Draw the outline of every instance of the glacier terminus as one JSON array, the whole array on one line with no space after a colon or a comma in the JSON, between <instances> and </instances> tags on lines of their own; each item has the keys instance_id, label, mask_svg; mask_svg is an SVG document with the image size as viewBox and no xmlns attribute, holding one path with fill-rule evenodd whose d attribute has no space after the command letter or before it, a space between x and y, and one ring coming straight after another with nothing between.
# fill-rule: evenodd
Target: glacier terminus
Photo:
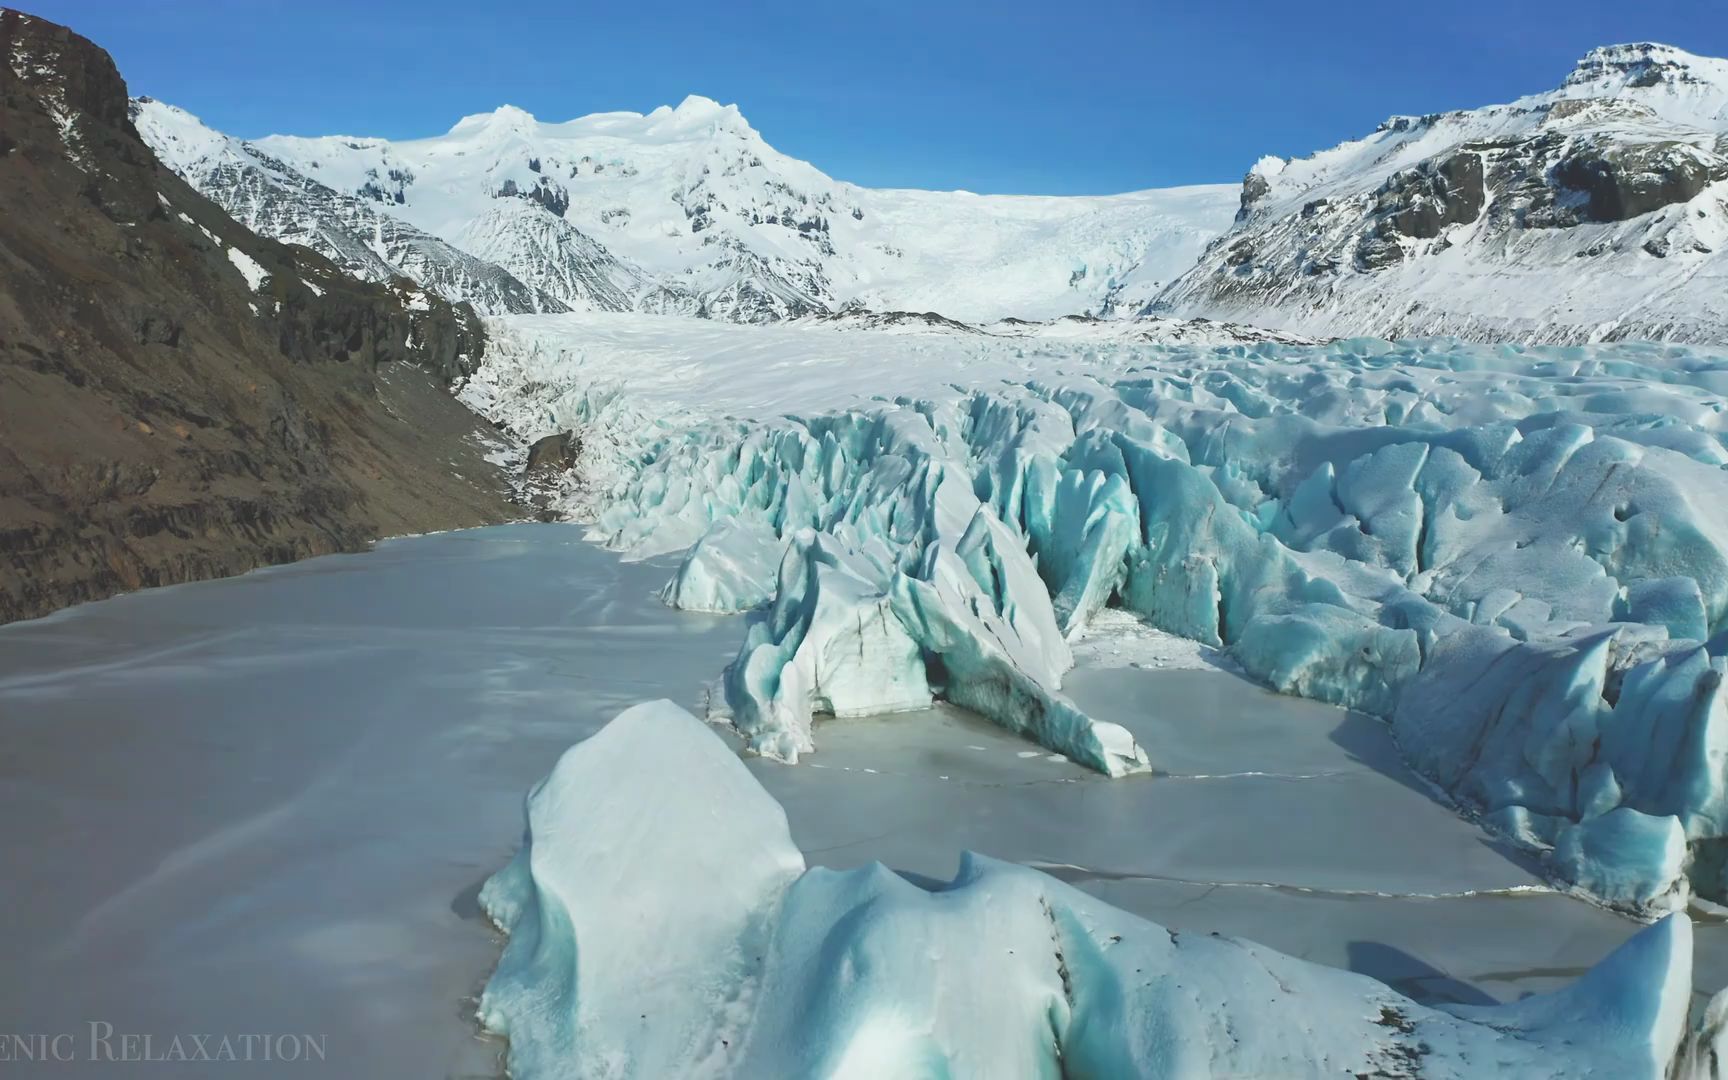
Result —
<instances>
[{"instance_id":1,"label":"glacier terminus","mask_svg":"<svg viewBox=\"0 0 1728 1080\"><path fill-rule=\"evenodd\" d=\"M797 131L807 113L873 130L871 109L925 84L909 47L885 62L874 10L844 12L843 43L895 72L859 89L844 58L747 5L717 35L710 14L586 11L580 41L551 32L576 16L536 0L496 16L433 3L279 21L284 55L314 28L337 79L290 107L197 52L221 29L166 8L145 22L0 9L0 943L0 1058L9 1076L110 1076L90 1023L127 1033L175 1075L797 1080L1227 1078L1723 1080L1728 1054L1728 70L1707 10L1674 45L1645 39L1667 16L1584 0L1561 30L1516 10L1468 32L1511 90L1333 132L1336 145L1288 155L1312 124L1198 184L1170 169L1121 194L982 194L854 183L830 131ZM947 58L943 144L904 153L1078 171L1067 191L1107 191L1055 149L1107 123L1124 160L1145 161L1102 56L1062 54L1075 18L1132 38L1148 13L1003 9L975 42L937 39L951 12L903 12L894 29ZM1160 69L1223 56L1181 107L1232 135L1238 89L1319 101L1312 64L1350 65L1349 27L1408 13L1340 4L1337 55L1263 54L1257 33L1164 42ZM1004 27L1042 27L1040 65L975 86L964 60ZM1412 53L1409 87L1363 76L1352 89L1379 111L1454 93L1479 67L1422 74ZM241 1062L210 1050L263 1031L297 1053ZM1589 41L1544 74L1555 42L1604 25L1638 31L1620 45ZM1146 111L1179 108L1163 69L1139 78ZM960 137L1011 117L1012 147ZM653 34L667 71L626 72ZM237 6L229 28L258 36L266 13Z\"/></svg>"}]
</instances>

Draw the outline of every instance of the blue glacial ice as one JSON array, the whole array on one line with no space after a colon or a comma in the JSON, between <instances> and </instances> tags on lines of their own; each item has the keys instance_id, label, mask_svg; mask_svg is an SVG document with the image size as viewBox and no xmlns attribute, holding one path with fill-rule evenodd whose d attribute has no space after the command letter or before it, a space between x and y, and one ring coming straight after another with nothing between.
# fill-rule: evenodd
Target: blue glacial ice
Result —
<instances>
[{"instance_id":1,"label":"blue glacial ice","mask_svg":"<svg viewBox=\"0 0 1728 1080\"><path fill-rule=\"evenodd\" d=\"M1168 931L1029 868L965 853L952 882L912 882L877 864L844 871L805 867L782 810L714 731L667 701L634 707L566 754L526 801L526 838L515 859L484 886L480 901L510 939L479 1007L483 1023L510 1038L508 1068L514 1077L864 1077L1259 1076L1507 1077L1706 1080L1721 1045L1728 994L1712 1003L1696 1031L1688 1028L1693 928L1683 912L1643 929L1568 988L1504 1005L1426 1007L1367 977L1290 958L1244 940Z\"/></svg>"},{"instance_id":2,"label":"blue glacial ice","mask_svg":"<svg viewBox=\"0 0 1728 1080\"><path fill-rule=\"evenodd\" d=\"M1538 349L1347 340L1326 346L1141 347L1115 373L1057 376L814 415L659 426L632 452L597 516L596 536L627 552L688 550L666 599L691 609L751 611L746 640L715 704L758 751L791 760L815 747L814 717L917 708L939 695L1112 776L1147 770L1158 756L1119 727L1090 719L1061 694L1071 644L1103 606L1121 607L1160 629L1226 648L1240 666L1272 687L1386 717L1408 761L1465 811L1546 860L1552 875L1596 899L1652 918L1683 904L1689 889L1720 898L1728 889L1728 724L1722 692L1728 616L1728 358L1654 344Z\"/></svg>"}]
</instances>

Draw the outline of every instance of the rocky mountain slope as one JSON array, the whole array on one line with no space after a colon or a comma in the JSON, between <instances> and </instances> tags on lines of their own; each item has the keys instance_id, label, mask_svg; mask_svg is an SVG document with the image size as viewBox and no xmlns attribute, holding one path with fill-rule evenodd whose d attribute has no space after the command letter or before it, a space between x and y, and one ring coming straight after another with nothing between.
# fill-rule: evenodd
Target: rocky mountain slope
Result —
<instances>
[{"instance_id":1,"label":"rocky mountain slope","mask_svg":"<svg viewBox=\"0 0 1728 1080\"><path fill-rule=\"evenodd\" d=\"M129 121L126 87L106 52L63 27L10 10L0 12L0 298L0 621L37 615L62 605L127 589L219 575L314 554L362 548L377 536L496 521L508 515L502 480L484 458L486 433L445 387L475 369L485 343L477 315L403 282L362 284L313 251L260 239L161 165Z\"/></svg>"},{"instance_id":2,"label":"rocky mountain slope","mask_svg":"<svg viewBox=\"0 0 1728 1080\"><path fill-rule=\"evenodd\" d=\"M377 202L365 197L340 193L298 172L247 143L213 131L183 111L146 97L133 100L130 115L136 127L164 163L254 232L286 242L305 245L328 257L346 272L364 280L383 282L406 276L447 300L471 302L480 312L492 314L566 311L568 305L549 293L524 284L504 268L470 254L382 210Z\"/></svg>"},{"instance_id":3,"label":"rocky mountain slope","mask_svg":"<svg viewBox=\"0 0 1728 1080\"><path fill-rule=\"evenodd\" d=\"M1318 335L1412 336L1452 333L1470 339L1567 343L1635 338L1721 343L1728 331L1728 61L1699 57L1665 45L1635 44L1593 50L1556 90L1497 106L1419 117L1394 117L1369 136L1298 160L1264 159L1246 176L1235 226L1151 307L1155 311L1248 321Z\"/></svg>"},{"instance_id":4,"label":"rocky mountain slope","mask_svg":"<svg viewBox=\"0 0 1728 1080\"><path fill-rule=\"evenodd\" d=\"M320 232L333 217L347 216L326 247L373 248L373 222L349 209L335 216L322 204L330 197L369 206L499 267L575 310L636 310L757 322L853 309L928 311L971 322L1133 312L1185 269L1229 221L1236 195L1224 184L1098 197L980 196L962 192L872 190L841 182L773 149L734 107L693 96L674 109L593 115L563 123L543 123L512 106L461 120L445 135L402 143L364 137L267 138L248 144L219 135L176 108L140 101L140 128L167 162L236 215L283 239ZM531 310L475 294L475 303L497 310ZM440 287L398 259L393 262L431 287ZM307 200L308 187L329 195Z\"/></svg>"}]
</instances>

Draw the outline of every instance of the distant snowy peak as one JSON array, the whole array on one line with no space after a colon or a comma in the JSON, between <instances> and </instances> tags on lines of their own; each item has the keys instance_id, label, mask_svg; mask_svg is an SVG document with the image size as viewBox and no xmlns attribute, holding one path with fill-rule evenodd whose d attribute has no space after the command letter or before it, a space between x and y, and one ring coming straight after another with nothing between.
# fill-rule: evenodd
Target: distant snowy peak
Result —
<instances>
[{"instance_id":1,"label":"distant snowy peak","mask_svg":"<svg viewBox=\"0 0 1728 1080\"><path fill-rule=\"evenodd\" d=\"M1638 337L1699 342L1722 341L1728 328L1728 62L1643 43L1593 50L1556 89L1506 104L1440 114L1393 117L1368 136L1296 160L1262 159L1244 179L1235 226L1152 305L1152 310L1248 321L1323 336L1452 334L1475 339L1574 342Z\"/></svg>"},{"instance_id":2,"label":"distant snowy peak","mask_svg":"<svg viewBox=\"0 0 1728 1080\"><path fill-rule=\"evenodd\" d=\"M131 101L131 117L140 134L168 167L253 231L286 242L302 244L334 260L342 269L363 279L382 282L405 276L451 301L470 301L481 312L494 314L568 311L572 305L558 294L529 286L496 263L484 260L383 211L373 200L335 191L246 142L216 132L185 111L144 96Z\"/></svg>"},{"instance_id":3,"label":"distant snowy peak","mask_svg":"<svg viewBox=\"0 0 1728 1080\"><path fill-rule=\"evenodd\" d=\"M1251 168L1244 186L1244 203L1265 209L1267 197L1315 189L1335 179L1353 183L1382 164L1390 171L1412 163L1439 147L1517 137L1537 130L1600 129L1635 140L1669 134L1707 146L1728 128L1728 61L1694 56L1671 46L1644 44L1601 47L1583 57L1557 90L1529 95L1507 104L1423 115L1395 115L1382 122L1373 134L1293 161L1268 155Z\"/></svg>"},{"instance_id":4,"label":"distant snowy peak","mask_svg":"<svg viewBox=\"0 0 1728 1080\"><path fill-rule=\"evenodd\" d=\"M579 249L584 263L618 252L629 267L606 272L611 288L650 309L743 318L779 318L825 309L831 297L823 261L835 253L827 239L833 216L859 212L843 188L810 166L778 154L763 141L734 107L691 96L675 108L662 107L646 114L607 112L560 123L545 123L513 105L461 119L442 137L398 143L375 139L271 137L258 145L340 189L390 201L390 210L429 230L497 258L520 276L556 290L568 268L534 264L550 250ZM593 242L548 233L577 232ZM513 212L524 205L543 213Z\"/></svg>"},{"instance_id":5,"label":"distant snowy peak","mask_svg":"<svg viewBox=\"0 0 1728 1080\"><path fill-rule=\"evenodd\" d=\"M342 136L232 140L157 102L139 103L139 127L179 172L255 229L312 246L366 277L405 275L489 311L630 310L754 323L855 312L928 312L966 324L1185 315L1315 337L1454 334L1470 338L1568 342L1639 337L1710 342L1728 337L1728 62L1643 42L1591 50L1556 88L1496 106L1388 120L1368 136L1298 159L1262 158L1238 188L1216 185L1092 197L1000 196L859 188L774 149L735 107L697 96L644 113L608 112L548 123L513 105L459 119L444 135L404 141Z\"/></svg>"},{"instance_id":6,"label":"distant snowy peak","mask_svg":"<svg viewBox=\"0 0 1728 1080\"><path fill-rule=\"evenodd\" d=\"M848 310L930 310L970 322L1131 314L1187 268L1230 219L1236 193L1222 185L1084 198L1007 196L868 189L839 181L772 148L735 107L693 96L646 113L608 112L550 124L513 105L462 118L443 135L406 142L347 136L232 139L159 102L139 102L139 126L175 169L256 229L319 248L357 273L380 278L400 273L492 312L625 309L761 323Z\"/></svg>"},{"instance_id":7,"label":"distant snowy peak","mask_svg":"<svg viewBox=\"0 0 1728 1080\"><path fill-rule=\"evenodd\" d=\"M596 113L565 122L542 122L527 110L506 103L491 111L462 117L449 129L448 136L493 135L502 131L531 138L549 129L610 133L618 137L649 141L674 141L707 138L723 128L739 134L756 135L736 105L725 105L701 95L687 95L677 107L662 105L645 114L628 111Z\"/></svg>"},{"instance_id":8,"label":"distant snowy peak","mask_svg":"<svg viewBox=\"0 0 1728 1080\"><path fill-rule=\"evenodd\" d=\"M1716 128L1728 126L1728 60L1698 56L1666 44L1638 43L1595 48L1582 58L1554 96L1568 98L1620 98L1639 102L1663 118L1676 122Z\"/></svg>"},{"instance_id":9,"label":"distant snowy peak","mask_svg":"<svg viewBox=\"0 0 1728 1080\"><path fill-rule=\"evenodd\" d=\"M514 106L463 118L442 136L401 142L356 137L269 137L257 148L338 191L367 200L437 236L497 261L523 280L558 295L563 271L534 264L543 237L497 235L497 224L477 225L502 203L530 205L598 244L623 267L607 275L620 289L635 281L635 308L754 323L861 307L878 310L934 310L965 321L1129 313L1182 272L1229 220L1236 193L1223 185L1094 198L1001 196L869 189L839 181L771 147L735 107L694 96L647 113L611 112L547 123ZM524 214L512 220L526 229L536 218Z\"/></svg>"},{"instance_id":10,"label":"distant snowy peak","mask_svg":"<svg viewBox=\"0 0 1728 1080\"><path fill-rule=\"evenodd\" d=\"M504 199L465 225L453 237L463 249L517 273L527 283L571 310L628 311L645 281L641 271L612 257L602 245L532 202Z\"/></svg>"}]
</instances>

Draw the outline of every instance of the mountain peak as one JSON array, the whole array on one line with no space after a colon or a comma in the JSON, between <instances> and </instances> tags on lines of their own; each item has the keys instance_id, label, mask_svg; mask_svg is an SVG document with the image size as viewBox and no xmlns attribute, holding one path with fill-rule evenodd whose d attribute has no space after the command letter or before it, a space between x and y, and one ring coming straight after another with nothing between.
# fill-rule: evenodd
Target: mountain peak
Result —
<instances>
[{"instance_id":1,"label":"mountain peak","mask_svg":"<svg viewBox=\"0 0 1728 1080\"><path fill-rule=\"evenodd\" d=\"M231 144L229 137L211 129L196 116L174 105L141 95L130 102L129 116L135 127L156 152L159 159L176 172L184 173L197 162L217 159Z\"/></svg>"},{"instance_id":2,"label":"mountain peak","mask_svg":"<svg viewBox=\"0 0 1728 1080\"><path fill-rule=\"evenodd\" d=\"M1675 86L1691 83L1722 83L1728 80L1728 61L1696 55L1671 45L1652 42L1638 42L1603 46L1591 50L1580 59L1562 84L1564 88L1589 87L1610 91L1643 89L1663 85Z\"/></svg>"},{"instance_id":3,"label":"mountain peak","mask_svg":"<svg viewBox=\"0 0 1728 1080\"><path fill-rule=\"evenodd\" d=\"M1564 98L1597 97L1629 98L1638 100L1669 121L1713 129L1728 121L1728 60L1696 55L1670 45L1652 42L1637 42L1598 47L1580 59L1554 96Z\"/></svg>"},{"instance_id":4,"label":"mountain peak","mask_svg":"<svg viewBox=\"0 0 1728 1080\"><path fill-rule=\"evenodd\" d=\"M12 77L25 92L44 95L59 115L85 114L100 124L117 125L124 122L129 104L126 88L108 52L64 26L0 6L0 51L5 57ZM8 86L8 98L19 96L12 86Z\"/></svg>"},{"instance_id":5,"label":"mountain peak","mask_svg":"<svg viewBox=\"0 0 1728 1080\"><path fill-rule=\"evenodd\" d=\"M1604 67L1621 69L1640 68L1657 63L1676 63L1684 66L1701 58L1677 47L1657 42L1627 42L1596 47L1588 51L1575 66L1574 77L1587 76Z\"/></svg>"},{"instance_id":6,"label":"mountain peak","mask_svg":"<svg viewBox=\"0 0 1728 1080\"><path fill-rule=\"evenodd\" d=\"M723 106L717 101L702 95L690 94L685 97L673 111L674 115L693 119L707 117L729 112L734 114L738 112L736 106Z\"/></svg>"},{"instance_id":7,"label":"mountain peak","mask_svg":"<svg viewBox=\"0 0 1728 1080\"><path fill-rule=\"evenodd\" d=\"M724 130L747 132L753 131L735 104L724 104L705 96L693 94L687 96L675 107L659 106L644 118L653 122L654 129L663 132L694 132Z\"/></svg>"},{"instance_id":8,"label":"mountain peak","mask_svg":"<svg viewBox=\"0 0 1728 1080\"><path fill-rule=\"evenodd\" d=\"M495 130L514 131L528 130L538 123L534 115L519 107L504 103L491 112L474 114L461 118L450 130L450 134Z\"/></svg>"}]
</instances>

